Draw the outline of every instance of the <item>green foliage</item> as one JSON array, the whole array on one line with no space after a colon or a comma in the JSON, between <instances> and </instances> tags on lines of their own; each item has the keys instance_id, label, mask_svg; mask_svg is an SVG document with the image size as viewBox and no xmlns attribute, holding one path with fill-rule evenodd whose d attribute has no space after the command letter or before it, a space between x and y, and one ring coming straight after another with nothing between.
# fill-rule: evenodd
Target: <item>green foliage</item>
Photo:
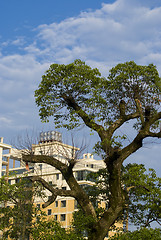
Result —
<instances>
[{"instance_id":1,"label":"green foliage","mask_svg":"<svg viewBox=\"0 0 161 240\"><path fill-rule=\"evenodd\" d=\"M97 93L101 86L102 78L100 77L100 73L97 68L92 69L83 62L79 60L75 60L74 63L67 65L52 64L46 72L46 74L42 76L42 80L37 91L35 91L36 102L39 107L40 105L40 116L42 120L47 120L49 116L53 116L55 123L59 128L62 125L69 129L73 128L79 125L79 120L77 112L73 111L68 105L67 110L65 109L66 105L64 98L67 96L72 96L75 100L82 108L82 110L86 110L92 117L94 113L93 109L96 107L99 97ZM64 121L64 124L61 122ZM68 123L65 121L69 121Z\"/></svg>"},{"instance_id":2,"label":"green foliage","mask_svg":"<svg viewBox=\"0 0 161 240\"><path fill-rule=\"evenodd\" d=\"M130 240L128 239L133 240L161 240L161 229L155 229L149 228L151 229L143 228L141 229L136 231L124 233L122 234L118 234L113 237L110 238L110 240Z\"/></svg>"},{"instance_id":3,"label":"green foliage","mask_svg":"<svg viewBox=\"0 0 161 240\"><path fill-rule=\"evenodd\" d=\"M61 64L52 64L43 77L38 89L35 91L36 103L39 107L40 115L41 119L46 121L50 116L54 116L54 121L57 127L65 127L69 129L77 127L81 123L80 118L80 111L83 111L89 115L91 119L100 122L106 127L112 124L119 116L119 106L121 99L126 102L125 114L132 113L136 110L136 106L135 99L139 100L144 111L146 106L150 107L151 111L154 111L160 103L159 100L159 96L161 88L161 80L155 66L152 64L145 66L138 65L132 61L120 64L110 70L109 76L107 78L103 78L98 70L99 69L93 69L80 60L76 60L72 63L67 65ZM74 110L69 103L69 98L73 100L81 109Z\"/></svg>"},{"instance_id":4,"label":"green foliage","mask_svg":"<svg viewBox=\"0 0 161 240\"><path fill-rule=\"evenodd\" d=\"M126 188L130 187L129 196L127 201L129 216L129 220L136 225L141 226L149 226L151 222L155 221L159 223L160 225L161 221L161 178L157 177L154 169L149 169L149 171L147 171L144 165L133 164L129 164L124 168L123 173L123 181L125 185Z\"/></svg>"},{"instance_id":5,"label":"green foliage","mask_svg":"<svg viewBox=\"0 0 161 240\"><path fill-rule=\"evenodd\" d=\"M92 229L93 225L96 221L96 219L95 219L91 216L86 216L80 208L79 211L74 212L73 215L72 228L76 230L75 231L78 236L82 236L83 235L85 236L88 235L88 237Z\"/></svg>"},{"instance_id":6,"label":"green foliage","mask_svg":"<svg viewBox=\"0 0 161 240\"><path fill-rule=\"evenodd\" d=\"M87 175L87 179L85 180L91 181L89 180L93 179L91 180L95 182L95 185L91 186L85 186L84 188L87 193L88 191L88 195L89 195L92 202L95 207L96 207L103 201L107 203L109 198L109 176L107 170L108 169L100 169L100 170L96 172L92 172Z\"/></svg>"},{"instance_id":7,"label":"green foliage","mask_svg":"<svg viewBox=\"0 0 161 240\"><path fill-rule=\"evenodd\" d=\"M140 164L129 164L122 168L122 181L125 190L128 190L125 203L123 212L121 214L118 218L124 220L127 216L128 212L128 216L129 222L137 226L141 226L146 227L151 225L149 224L155 221L159 223L157 224L161 224L161 178L157 177L154 169L150 169L147 171L144 165ZM87 175L87 180L95 181L95 186L84 186L84 190L87 192L90 197L90 199L95 207L98 218L102 216L106 208L102 208L100 204L104 201L104 202L108 203L109 195L110 194L109 189L109 175L106 169L101 169L97 172L92 172ZM74 214L78 215L77 219L81 222L81 218L79 215L82 212ZM83 221L83 225L85 229L86 221ZM108 204L106 207L108 208Z\"/></svg>"},{"instance_id":8,"label":"green foliage","mask_svg":"<svg viewBox=\"0 0 161 240\"><path fill-rule=\"evenodd\" d=\"M20 179L19 178L17 183L10 185L6 179L5 177L4 177L0 179L0 228L3 232L3 238L5 238L9 236L11 239L19 239L20 236L24 238L28 236L31 230L32 226L32 221L34 217L38 214L38 210L34 207L33 202L34 196L40 196L41 194L38 189L39 189L38 185L36 184L32 184L32 182L26 177Z\"/></svg>"},{"instance_id":9,"label":"green foliage","mask_svg":"<svg viewBox=\"0 0 161 240\"><path fill-rule=\"evenodd\" d=\"M35 240L63 240L74 240L72 239L79 240L83 240L83 237L75 233L75 231L71 229L65 230L65 229L61 227L60 223L51 219L48 220L44 218L42 218L42 219L34 224L32 230L32 239Z\"/></svg>"},{"instance_id":10,"label":"green foliage","mask_svg":"<svg viewBox=\"0 0 161 240\"><path fill-rule=\"evenodd\" d=\"M161 88L161 81L158 72L156 68L153 64L149 64L148 66L144 66L138 65L135 62L132 61L121 64L119 64L115 67L110 70L108 86L109 90L108 97L110 98L111 106L117 111L116 106L117 108L116 102L122 100L126 100L127 110L130 113L136 108L135 99L138 99L141 103L142 107L149 106L153 109L155 107L160 104L159 101L159 96Z\"/></svg>"}]
</instances>

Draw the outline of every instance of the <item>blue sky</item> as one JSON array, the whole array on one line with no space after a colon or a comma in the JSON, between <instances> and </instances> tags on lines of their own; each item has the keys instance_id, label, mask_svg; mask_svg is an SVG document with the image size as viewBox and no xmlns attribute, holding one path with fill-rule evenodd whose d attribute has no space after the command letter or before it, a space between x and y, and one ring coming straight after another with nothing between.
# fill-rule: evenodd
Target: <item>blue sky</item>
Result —
<instances>
[{"instance_id":1,"label":"blue sky","mask_svg":"<svg viewBox=\"0 0 161 240\"><path fill-rule=\"evenodd\" d=\"M1 33L4 37L9 38L17 35L18 34L26 35L26 33L41 24L49 24L53 22L59 22L67 18L77 16L79 15L81 11L85 11L89 9L93 10L101 7L102 0L95 1L91 0L85 1L87 0L78 1L68 0L70 1L61 0L57 1L55 0L51 0L43 1L45 0L24 1L16 0L14 1L8 0L0 2L0 19L2 26Z\"/></svg>"},{"instance_id":2,"label":"blue sky","mask_svg":"<svg viewBox=\"0 0 161 240\"><path fill-rule=\"evenodd\" d=\"M13 142L16 137L34 129L37 131L54 129L54 125L52 121L48 124L42 124L39 118L37 108L34 101L34 92L41 80L41 76L51 63L71 63L75 58L80 58L93 67L98 67L104 76L107 76L109 69L118 63L133 60L138 64L147 64L152 63L156 64L160 74L161 72L161 3L157 0L135 0L131 1L127 0L106 1L96 0L67 1L63 0L56 1L52 0L45 0L24 1L16 0L12 1L7 0L5 1L0 1L0 20L1 24L0 31L0 98L1 105L0 114L0 135L4 137L4 141L7 143ZM134 154L129 160L146 163L147 167L154 167L161 176L161 163L160 159L161 151L161 144L147 145L141 150ZM85 137L89 142L93 142L93 136L89 136L87 132L82 129L81 137ZM67 138L65 130L62 135ZM127 131L129 138L132 133ZM91 151L91 144L87 150Z\"/></svg>"}]
</instances>

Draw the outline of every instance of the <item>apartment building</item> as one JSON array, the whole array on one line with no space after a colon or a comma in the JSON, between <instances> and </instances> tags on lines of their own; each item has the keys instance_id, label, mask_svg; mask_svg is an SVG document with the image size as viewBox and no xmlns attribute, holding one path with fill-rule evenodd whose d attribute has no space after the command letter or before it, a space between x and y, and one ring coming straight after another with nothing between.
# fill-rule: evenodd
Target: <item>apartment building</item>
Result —
<instances>
[{"instance_id":1,"label":"apartment building","mask_svg":"<svg viewBox=\"0 0 161 240\"><path fill-rule=\"evenodd\" d=\"M93 185L94 182L86 180L86 176L91 172L96 172L100 169L105 168L105 164L103 160L95 160L92 154L88 153L83 154L83 158L77 159L76 157L76 153L79 149L75 147L62 143L61 134L57 132L52 131L48 132L44 132L40 133L40 138L38 144L32 145L32 153L38 155L47 155L55 157L64 163L68 164L68 161L72 158L76 158L76 163L73 169L74 175L76 179L81 186L89 185ZM10 146L8 145L9 153L1 154L3 159L7 159L8 164L6 168L1 170L3 176L7 172L12 172L12 175L9 175L8 179L9 183L13 184L18 178L23 177L26 172L28 176L32 176L37 175L41 177L56 188L67 190L69 190L69 187L59 170L47 164L43 163L29 164L28 169L26 169L26 164L21 159L21 154L15 150ZM44 210L49 218L51 217L60 222L62 226L66 228L70 227L72 219L72 214L77 208L77 203L74 198L70 197L62 197L58 196L55 202L50 205L46 208ZM46 195L45 199L40 198L36 197L35 203L38 207L42 209L42 204L50 198L50 192L46 190ZM9 169L9 159L17 160L20 161L20 167L14 167ZM122 226L122 224L117 224L118 226Z\"/></svg>"}]
</instances>

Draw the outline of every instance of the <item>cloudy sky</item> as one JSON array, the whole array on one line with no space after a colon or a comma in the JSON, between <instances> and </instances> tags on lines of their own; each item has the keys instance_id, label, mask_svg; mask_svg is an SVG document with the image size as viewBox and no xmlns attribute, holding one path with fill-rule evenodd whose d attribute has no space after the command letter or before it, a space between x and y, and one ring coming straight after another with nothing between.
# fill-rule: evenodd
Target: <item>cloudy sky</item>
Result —
<instances>
[{"instance_id":1,"label":"cloudy sky","mask_svg":"<svg viewBox=\"0 0 161 240\"><path fill-rule=\"evenodd\" d=\"M0 100L1 104L0 115L0 135L3 136L6 143L10 143L17 136L33 129L37 131L54 129L54 125L52 121L48 124L42 124L39 118L37 108L34 101L34 92L41 80L41 76L51 63L69 63L78 58L85 61L93 67L99 68L103 76L107 76L110 68L118 63L133 60L138 64L144 64L155 63L161 74L161 3L157 0L115 0L117 1L85 0L78 1L70 0L45 0L30 0L26 1L14 0L8 0L4 1L0 1L0 21L1 25L0 32ZM161 145L157 143L152 145L147 145L140 151L134 154L130 160L146 163L148 167L154 167L161 176Z\"/></svg>"}]
</instances>

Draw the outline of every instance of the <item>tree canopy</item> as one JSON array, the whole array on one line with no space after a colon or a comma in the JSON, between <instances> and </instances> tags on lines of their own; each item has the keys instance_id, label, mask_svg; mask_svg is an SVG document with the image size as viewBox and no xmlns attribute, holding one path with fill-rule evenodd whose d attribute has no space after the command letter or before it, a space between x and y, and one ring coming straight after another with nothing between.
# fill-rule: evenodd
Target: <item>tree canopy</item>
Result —
<instances>
[{"instance_id":1,"label":"tree canopy","mask_svg":"<svg viewBox=\"0 0 161 240\"><path fill-rule=\"evenodd\" d=\"M127 120L134 118L138 118L141 116L135 114L139 107L135 100L139 100L139 104L141 104L142 112L148 106L152 110L156 109L159 105L160 85L161 81L157 69L152 63L147 66L140 66L133 62L133 61L120 64L110 70L109 76L106 78L102 77L98 69L93 69L80 60L76 60L72 63L67 65L52 64L46 74L42 76L42 80L39 86L39 89L35 91L36 102L40 110L40 116L42 120L47 120L49 116L53 116L57 126L66 127L70 129L79 125L81 118L87 125L86 119L87 115L91 123L90 128L95 128L94 120L95 121L103 123L106 129L117 119L120 117L120 109L125 118L125 116L131 114ZM120 102L123 106L120 106Z\"/></svg>"},{"instance_id":2,"label":"tree canopy","mask_svg":"<svg viewBox=\"0 0 161 240\"><path fill-rule=\"evenodd\" d=\"M149 228L151 229L142 228L142 229L131 232L123 233L125 234L120 234L120 235L118 234L111 238L109 239L112 240L130 240L128 239L135 240L145 240L149 239L154 240L160 240L161 238L161 229L155 229Z\"/></svg>"},{"instance_id":3,"label":"tree canopy","mask_svg":"<svg viewBox=\"0 0 161 240\"><path fill-rule=\"evenodd\" d=\"M128 217L129 221L138 227L150 227L151 222L155 222L158 223L161 227L161 206L160 202L161 196L161 178L157 177L156 174L155 170L151 168L147 171L144 165L140 164L128 164L123 170L123 181L125 185L125 187L128 191L128 197L126 202L126 206L128 214Z\"/></svg>"},{"instance_id":4,"label":"tree canopy","mask_svg":"<svg viewBox=\"0 0 161 240\"><path fill-rule=\"evenodd\" d=\"M69 159L68 165L63 163L57 158L52 156L29 155L23 156L23 160L27 162L29 161L34 163L43 162L51 165L57 168L63 175L71 190L65 191L50 189L53 195L53 202L56 195L70 196L74 197L78 202L85 214L94 218L95 220L88 234L88 238L94 240L103 240L109 228L115 222L122 210L125 202L126 194L121 181L121 173L122 165L125 159L142 147L144 138L153 137L161 138L161 132L159 126L159 121L161 117L160 106L160 100L161 80L155 65L151 64L144 66L138 65L132 61L120 64L111 69L107 78L102 77L98 69L93 69L80 60L76 60L72 63L67 65L61 64L52 64L42 77L42 80L38 88L35 92L36 103L39 108L40 118L44 121L48 121L50 117L54 117L54 122L57 127L64 127L68 129L73 129L83 124L98 134L100 140L95 146L96 152L102 156L106 166L109 176L108 180L109 192L108 207L101 217L97 219L97 215L88 195L82 190L74 177L72 170L76 162L76 159ZM117 130L124 126L128 121L133 123L127 126L130 129L132 127L136 129L134 138L123 144L122 140L126 138L124 134L119 136ZM48 185L43 180L36 178L46 186Z\"/></svg>"}]
</instances>

